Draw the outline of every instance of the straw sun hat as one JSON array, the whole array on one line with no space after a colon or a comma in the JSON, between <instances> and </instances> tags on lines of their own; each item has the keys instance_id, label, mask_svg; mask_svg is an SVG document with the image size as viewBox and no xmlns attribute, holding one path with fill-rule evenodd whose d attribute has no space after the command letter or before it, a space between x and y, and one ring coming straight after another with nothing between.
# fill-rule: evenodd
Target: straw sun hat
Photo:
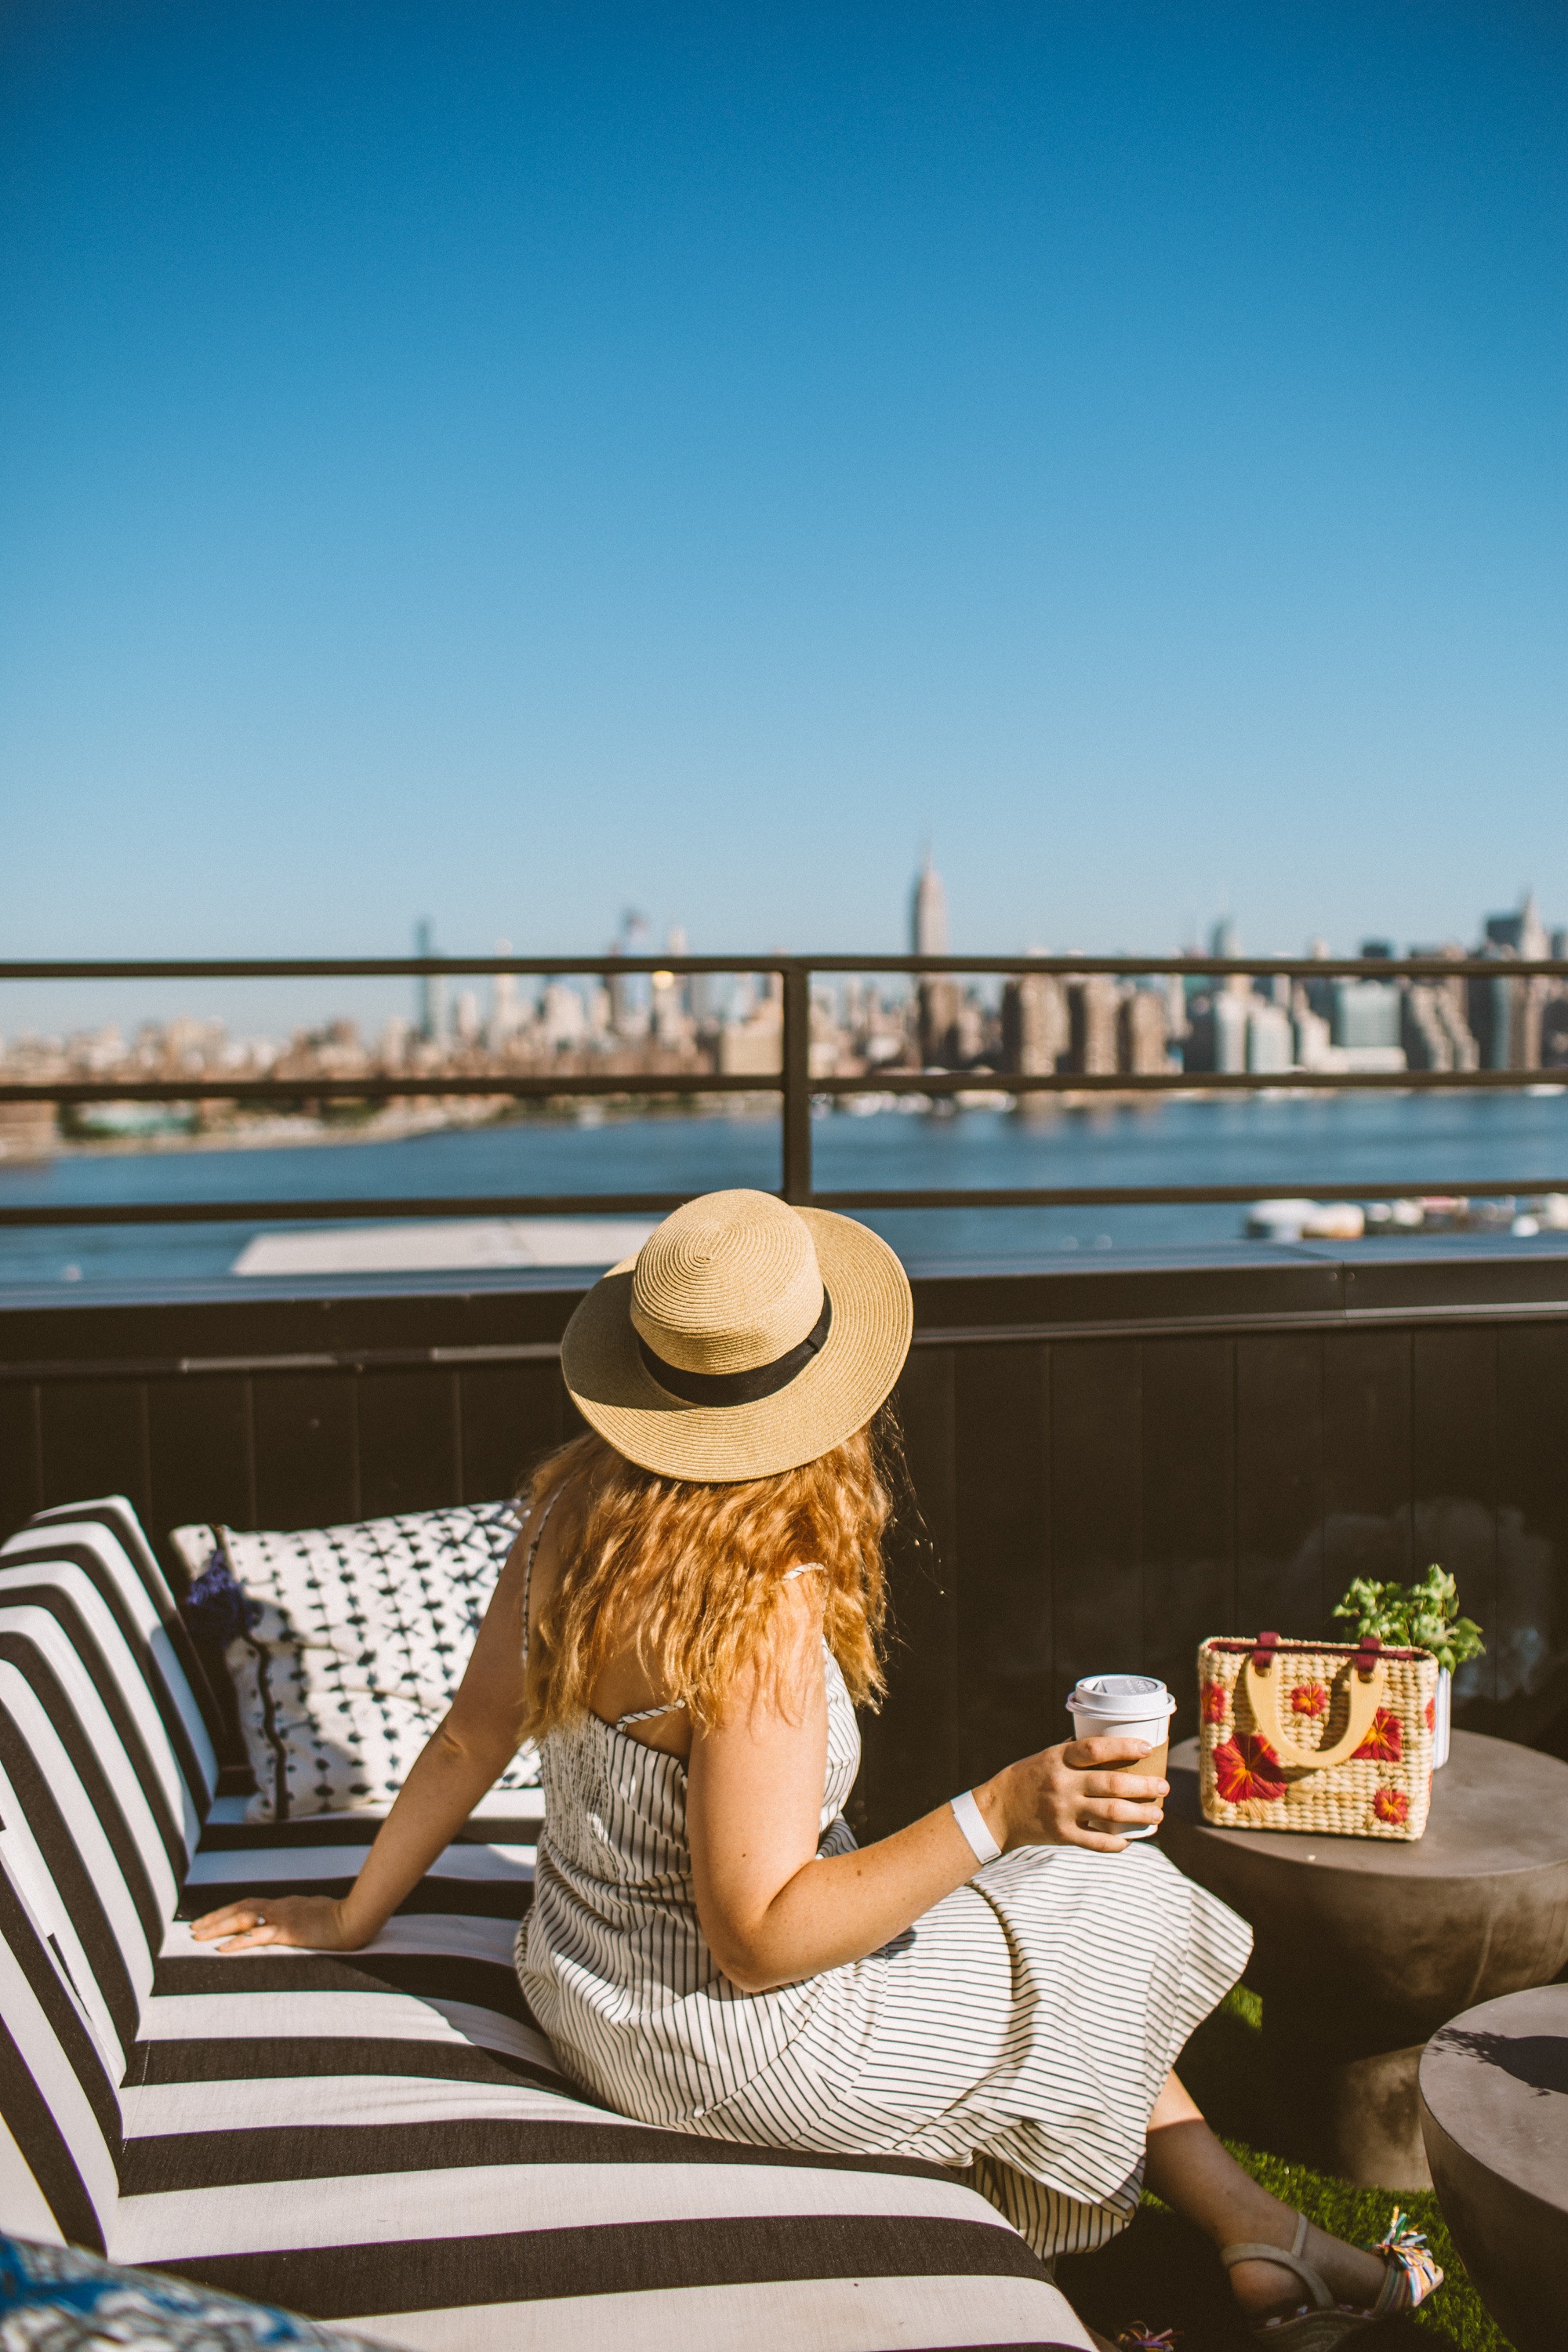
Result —
<instances>
[{"instance_id":1,"label":"straw sun hat","mask_svg":"<svg viewBox=\"0 0 1568 2352\"><path fill-rule=\"evenodd\" d=\"M561 1360L567 1388L586 1421L632 1462L661 1475L700 1482L731 1483L767 1476L817 1458L859 1430L889 1396L909 1349L913 1317L909 1282L892 1249L867 1227L838 1214L788 1206L769 1193L732 1189L685 1203L657 1228L636 1256L611 1269L579 1305L564 1333Z\"/></svg>"}]
</instances>

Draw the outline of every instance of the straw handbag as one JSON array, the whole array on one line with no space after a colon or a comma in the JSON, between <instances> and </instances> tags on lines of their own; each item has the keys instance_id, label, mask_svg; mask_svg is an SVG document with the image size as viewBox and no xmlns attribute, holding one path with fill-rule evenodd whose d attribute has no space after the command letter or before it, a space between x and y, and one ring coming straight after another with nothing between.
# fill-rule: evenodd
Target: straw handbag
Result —
<instances>
[{"instance_id":1,"label":"straw handbag","mask_svg":"<svg viewBox=\"0 0 1568 2352\"><path fill-rule=\"evenodd\" d=\"M1424 1834L1430 1800L1438 1662L1426 1651L1384 1648L1371 1635L1358 1646L1288 1641L1267 1632L1254 1641L1211 1639L1199 1647L1201 1801L1205 1820L1225 1826L1413 1841Z\"/></svg>"}]
</instances>

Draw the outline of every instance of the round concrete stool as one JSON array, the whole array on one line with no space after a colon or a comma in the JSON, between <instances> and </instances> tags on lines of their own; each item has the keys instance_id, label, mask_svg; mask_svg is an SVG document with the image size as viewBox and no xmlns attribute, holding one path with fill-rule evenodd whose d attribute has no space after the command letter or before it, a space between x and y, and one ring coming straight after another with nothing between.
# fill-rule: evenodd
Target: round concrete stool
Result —
<instances>
[{"instance_id":1,"label":"round concrete stool","mask_svg":"<svg viewBox=\"0 0 1568 2352\"><path fill-rule=\"evenodd\" d=\"M1199 1812L1196 1740L1173 1749L1163 1846L1179 1868L1225 1899L1254 1927L1255 1950L1246 1980L1264 1997L1263 2045L1274 2088L1282 2149L1360 2185L1407 2189L1431 2184L1418 2116L1416 2074L1423 2045L1441 2024L1479 2000L1549 1981L1568 1961L1568 1765L1510 1742L1456 1731L1449 1765L1436 1774L1427 1832L1415 1843L1226 1829L1205 1824Z\"/></svg>"},{"instance_id":2,"label":"round concrete stool","mask_svg":"<svg viewBox=\"0 0 1568 2352\"><path fill-rule=\"evenodd\" d=\"M1455 2018L1434 2036L1419 2062L1421 2120L1434 2180L1445 2219L1486 2306L1520 2352L1561 2352L1568 2324L1568 1986L1552 1985L1489 2001Z\"/></svg>"}]
</instances>

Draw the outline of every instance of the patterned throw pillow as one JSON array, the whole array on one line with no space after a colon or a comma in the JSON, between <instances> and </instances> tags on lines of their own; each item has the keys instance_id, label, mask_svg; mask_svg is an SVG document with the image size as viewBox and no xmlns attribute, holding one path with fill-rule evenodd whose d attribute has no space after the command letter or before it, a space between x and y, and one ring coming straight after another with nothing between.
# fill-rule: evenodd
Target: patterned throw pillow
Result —
<instances>
[{"instance_id":1,"label":"patterned throw pillow","mask_svg":"<svg viewBox=\"0 0 1568 2352\"><path fill-rule=\"evenodd\" d=\"M315 2347L315 2352L376 2352L367 2340L321 2327L284 2312L152 2273L113 2265L68 2247L37 2244L0 2234L0 2352L114 2352L114 2347L143 2346L147 2352L259 2352L259 2347Z\"/></svg>"},{"instance_id":2,"label":"patterned throw pillow","mask_svg":"<svg viewBox=\"0 0 1568 2352\"><path fill-rule=\"evenodd\" d=\"M177 1528L172 1538L195 1579L184 1607L195 1629L219 1640L235 1685L242 1734L258 1792L247 1802L247 1819L258 1822L389 1805L456 1693L483 1613L519 1527L515 1505L509 1503L472 1506L294 1532L240 1532L204 1526ZM502 1790L537 1786L538 1759L531 1743L521 1749L497 1784Z\"/></svg>"}]
</instances>

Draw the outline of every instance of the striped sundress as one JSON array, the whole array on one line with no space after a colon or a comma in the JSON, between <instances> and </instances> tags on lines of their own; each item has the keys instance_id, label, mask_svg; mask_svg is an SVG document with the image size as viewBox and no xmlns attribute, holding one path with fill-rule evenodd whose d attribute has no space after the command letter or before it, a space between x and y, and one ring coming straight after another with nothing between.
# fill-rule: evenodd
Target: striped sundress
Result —
<instances>
[{"instance_id":1,"label":"striped sundress","mask_svg":"<svg viewBox=\"0 0 1568 2352\"><path fill-rule=\"evenodd\" d=\"M1067 1846L1022 1848L994 1861L877 1953L775 1990L742 1992L716 1966L698 1924L686 1822L686 1764L589 1713L539 1742L546 1817L538 1843L534 1900L517 1945L524 1997L570 2075L624 2116L668 2129L782 2149L903 2156L957 2168L1011 2220L1041 2258L1099 2247L1128 2223L1138 2201L1148 2116L1189 2033L1238 1978L1251 1945L1247 1926L1143 1843L1113 1853ZM841 1854L857 1843L841 1811L858 1770L860 1746L853 1706L836 1661L824 1644L829 1738L817 1855Z\"/></svg>"}]
</instances>

